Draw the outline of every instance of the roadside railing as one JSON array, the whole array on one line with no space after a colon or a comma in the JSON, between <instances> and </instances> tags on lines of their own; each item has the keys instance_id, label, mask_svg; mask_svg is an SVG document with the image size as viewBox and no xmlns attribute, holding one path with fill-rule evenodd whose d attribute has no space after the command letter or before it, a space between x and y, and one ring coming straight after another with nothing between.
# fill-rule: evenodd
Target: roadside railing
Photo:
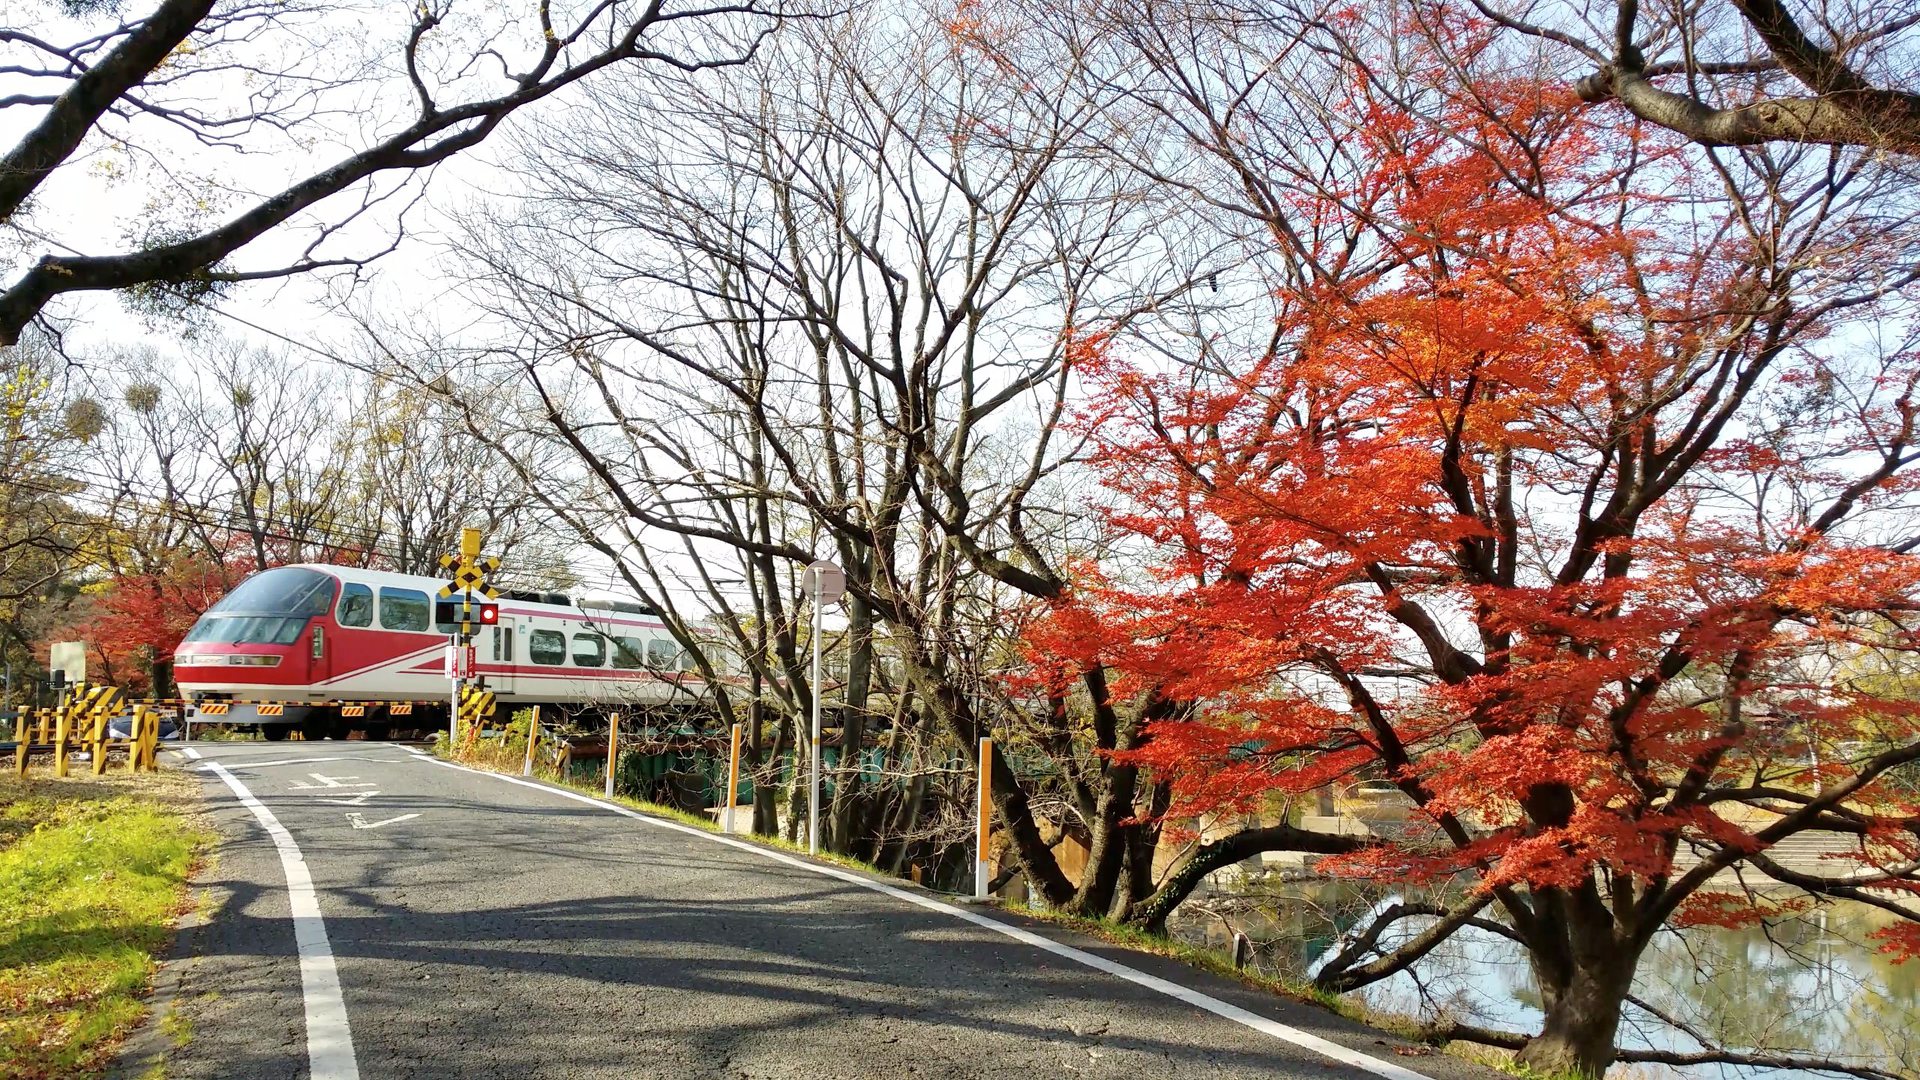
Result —
<instances>
[{"instance_id":1,"label":"roadside railing","mask_svg":"<svg viewBox=\"0 0 1920 1080\"><path fill-rule=\"evenodd\" d=\"M163 717L159 709L146 703L132 704L130 711L118 688L107 686L77 686L70 689L57 706L23 709L16 715L13 734L14 769L17 776L25 777L36 757L49 761L57 777L69 777L73 761L83 753L96 776L105 773L112 753L121 752L129 771L156 771L158 745ZM114 734L115 720L126 719L124 736Z\"/></svg>"}]
</instances>

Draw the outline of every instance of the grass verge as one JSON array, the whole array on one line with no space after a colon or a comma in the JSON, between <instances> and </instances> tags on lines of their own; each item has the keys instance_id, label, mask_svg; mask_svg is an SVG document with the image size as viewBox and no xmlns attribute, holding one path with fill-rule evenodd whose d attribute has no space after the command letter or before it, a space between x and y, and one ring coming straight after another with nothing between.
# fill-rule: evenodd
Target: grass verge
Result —
<instances>
[{"instance_id":1,"label":"grass verge","mask_svg":"<svg viewBox=\"0 0 1920 1080\"><path fill-rule=\"evenodd\" d=\"M212 835L196 818L196 787L187 776L160 774L0 781L0 957L0 1080L98 1077L110 1066L121 1038L137 1024L145 1010L144 995L172 925L188 904L187 882L196 858Z\"/></svg>"}]
</instances>

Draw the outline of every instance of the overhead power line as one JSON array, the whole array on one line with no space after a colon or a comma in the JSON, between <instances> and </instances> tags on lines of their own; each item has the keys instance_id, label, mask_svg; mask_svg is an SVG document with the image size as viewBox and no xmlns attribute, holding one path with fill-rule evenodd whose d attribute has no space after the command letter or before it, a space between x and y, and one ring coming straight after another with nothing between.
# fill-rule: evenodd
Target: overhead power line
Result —
<instances>
[{"instance_id":1,"label":"overhead power line","mask_svg":"<svg viewBox=\"0 0 1920 1080\"><path fill-rule=\"evenodd\" d=\"M142 501L137 505L141 513L200 528L247 534L286 543L351 550L386 559L397 564L405 563L405 556L372 539L375 534L354 526L328 525L329 537L299 536L268 527L238 511L206 506L185 506L168 494L148 494L131 481L116 481L116 486ZM126 507L117 493L100 491L82 478L53 474L45 480L20 479L11 482L12 486L88 505L95 512L108 516ZM580 588L598 588L624 591L632 588L626 581L610 576L576 577L575 592ZM656 583L649 588L695 596L709 596L707 588L692 585ZM69 490L54 481L63 481L76 486Z\"/></svg>"}]
</instances>

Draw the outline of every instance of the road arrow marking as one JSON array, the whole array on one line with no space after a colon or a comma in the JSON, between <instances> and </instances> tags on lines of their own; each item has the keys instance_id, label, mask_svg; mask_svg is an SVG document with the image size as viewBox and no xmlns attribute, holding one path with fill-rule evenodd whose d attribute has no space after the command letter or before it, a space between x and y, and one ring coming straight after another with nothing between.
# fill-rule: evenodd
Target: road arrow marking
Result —
<instances>
[{"instance_id":1,"label":"road arrow marking","mask_svg":"<svg viewBox=\"0 0 1920 1080\"><path fill-rule=\"evenodd\" d=\"M416 813L406 814L376 822L368 823L360 813L350 812L346 814L354 829L373 829L418 817L420 814Z\"/></svg>"},{"instance_id":2,"label":"road arrow marking","mask_svg":"<svg viewBox=\"0 0 1920 1080\"><path fill-rule=\"evenodd\" d=\"M337 805L365 806L368 800L381 794L378 790L359 793L349 798L340 798L336 799L326 798L321 798L318 800Z\"/></svg>"},{"instance_id":3,"label":"road arrow marking","mask_svg":"<svg viewBox=\"0 0 1920 1080\"><path fill-rule=\"evenodd\" d=\"M307 774L319 784L302 784L290 785L287 790L292 791L330 789L357 787L376 787L376 782L345 783L341 781L357 780L357 776L351 776L331 777L316 773Z\"/></svg>"}]
</instances>

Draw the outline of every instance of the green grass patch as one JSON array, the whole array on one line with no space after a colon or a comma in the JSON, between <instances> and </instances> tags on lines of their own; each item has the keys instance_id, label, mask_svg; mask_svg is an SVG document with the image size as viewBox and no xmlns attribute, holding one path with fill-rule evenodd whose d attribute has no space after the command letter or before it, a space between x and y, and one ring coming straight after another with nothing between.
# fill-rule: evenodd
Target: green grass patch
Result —
<instances>
[{"instance_id":1,"label":"green grass patch","mask_svg":"<svg viewBox=\"0 0 1920 1080\"><path fill-rule=\"evenodd\" d=\"M169 1010L160 1022L159 1028L173 1043L176 1047L184 1047L191 1042L194 1034L193 1021L177 1010Z\"/></svg>"},{"instance_id":2,"label":"green grass patch","mask_svg":"<svg viewBox=\"0 0 1920 1080\"><path fill-rule=\"evenodd\" d=\"M110 1063L119 1039L140 1020L155 959L185 901L187 879L196 854L211 834L194 819L191 782L176 775L0 782L0 998L0 1080L101 1076Z\"/></svg>"},{"instance_id":3,"label":"green grass patch","mask_svg":"<svg viewBox=\"0 0 1920 1080\"><path fill-rule=\"evenodd\" d=\"M1030 908L1023 902L1003 901L998 905L1011 914L1047 922L1108 943L1181 961L1191 966L1305 1003L1319 1005L1337 1013L1346 1014L1345 1002L1306 983L1297 983L1245 968L1235 968L1229 956L1219 950L1183 943L1168 936L1106 919L1072 915L1052 910Z\"/></svg>"}]
</instances>

